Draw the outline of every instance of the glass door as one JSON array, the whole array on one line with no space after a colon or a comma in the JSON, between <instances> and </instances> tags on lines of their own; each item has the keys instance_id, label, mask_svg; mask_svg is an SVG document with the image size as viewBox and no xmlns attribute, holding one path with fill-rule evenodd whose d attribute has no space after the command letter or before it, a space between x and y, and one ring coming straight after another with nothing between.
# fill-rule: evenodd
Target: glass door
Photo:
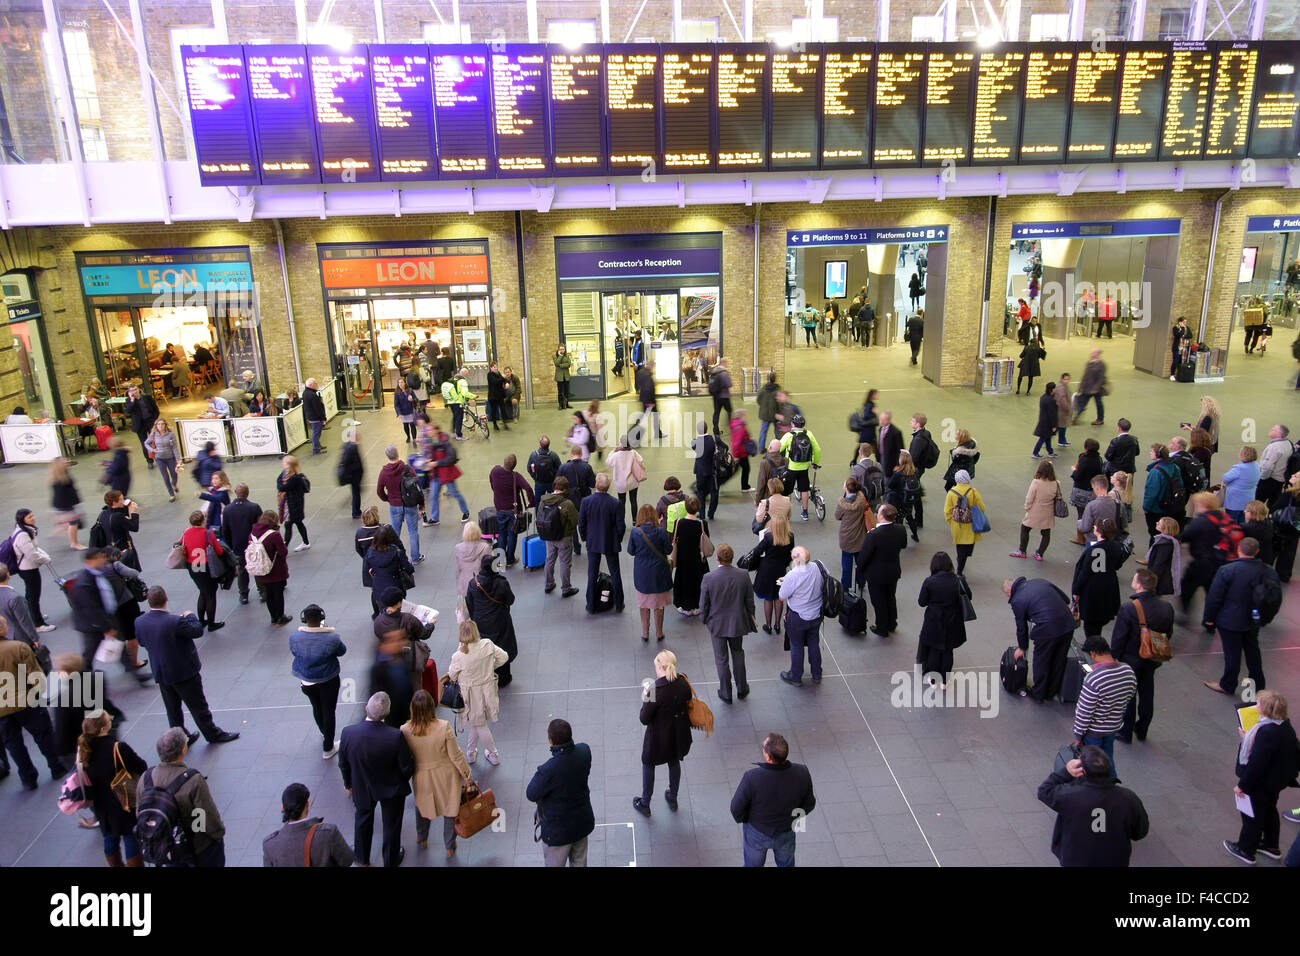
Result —
<instances>
[{"instance_id":1,"label":"glass door","mask_svg":"<svg viewBox=\"0 0 1300 956\"><path fill-rule=\"evenodd\" d=\"M605 383L606 397L613 397L632 390L634 369L631 356L633 339L627 321L623 295L619 293L606 293L601 295L601 310L606 371Z\"/></svg>"},{"instance_id":2,"label":"glass door","mask_svg":"<svg viewBox=\"0 0 1300 956\"><path fill-rule=\"evenodd\" d=\"M601 317L598 308L599 293L592 291L562 292L562 340L571 359L569 395L575 402L605 397L603 338L601 332Z\"/></svg>"},{"instance_id":3,"label":"glass door","mask_svg":"<svg viewBox=\"0 0 1300 956\"><path fill-rule=\"evenodd\" d=\"M379 365L376 342L371 320L370 303L364 300L351 301L333 301L329 303L331 332L337 371L341 363L346 386L343 391L345 405L350 410L379 408L382 404L382 389L377 380L382 371Z\"/></svg>"},{"instance_id":4,"label":"glass door","mask_svg":"<svg viewBox=\"0 0 1300 956\"><path fill-rule=\"evenodd\" d=\"M141 349L141 338L137 320L130 307L99 307L94 310L99 338L100 363L104 373L104 383L115 395L124 393L127 385L141 382L141 370L147 367L147 360ZM90 383L86 381L80 384L82 389Z\"/></svg>"},{"instance_id":5,"label":"glass door","mask_svg":"<svg viewBox=\"0 0 1300 956\"><path fill-rule=\"evenodd\" d=\"M18 365L23 379L24 397L23 405L29 416L36 420L44 418L62 418L54 382L50 372L49 354L43 327L39 321L34 320L10 325L15 340Z\"/></svg>"},{"instance_id":6,"label":"glass door","mask_svg":"<svg viewBox=\"0 0 1300 956\"><path fill-rule=\"evenodd\" d=\"M644 293L639 295L641 320L647 349L647 358L655 363L654 376L657 395L680 395L682 390L682 364L680 343L679 300L678 291Z\"/></svg>"}]
</instances>

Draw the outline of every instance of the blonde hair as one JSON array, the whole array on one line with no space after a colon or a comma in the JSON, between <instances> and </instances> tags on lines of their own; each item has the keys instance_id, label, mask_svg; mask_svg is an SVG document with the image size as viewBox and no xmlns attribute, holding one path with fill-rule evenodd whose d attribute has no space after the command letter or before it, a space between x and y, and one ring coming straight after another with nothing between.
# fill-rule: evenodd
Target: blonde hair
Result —
<instances>
[{"instance_id":1,"label":"blonde hair","mask_svg":"<svg viewBox=\"0 0 1300 956\"><path fill-rule=\"evenodd\" d=\"M772 542L777 545L790 545L793 539L787 517L783 515L773 515L770 520L768 526Z\"/></svg>"},{"instance_id":2,"label":"blonde hair","mask_svg":"<svg viewBox=\"0 0 1300 956\"><path fill-rule=\"evenodd\" d=\"M1250 445L1246 445L1241 448L1239 452L1239 460L1244 463L1257 461L1258 457L1257 449Z\"/></svg>"},{"instance_id":3,"label":"blonde hair","mask_svg":"<svg viewBox=\"0 0 1300 956\"><path fill-rule=\"evenodd\" d=\"M664 650L658 653L654 659L654 663L663 669L668 680L672 681L677 679L678 675L677 666L677 657L672 651Z\"/></svg>"},{"instance_id":4,"label":"blonde hair","mask_svg":"<svg viewBox=\"0 0 1300 956\"><path fill-rule=\"evenodd\" d=\"M458 639L462 647L468 647L468 645L475 643L480 640L480 635L477 625L473 620L467 618L459 621L458 632Z\"/></svg>"},{"instance_id":5,"label":"blonde hair","mask_svg":"<svg viewBox=\"0 0 1300 956\"><path fill-rule=\"evenodd\" d=\"M470 521L463 526L462 533L462 541L472 541L481 540L482 536L481 528L476 522Z\"/></svg>"},{"instance_id":6,"label":"blonde hair","mask_svg":"<svg viewBox=\"0 0 1300 956\"><path fill-rule=\"evenodd\" d=\"M955 442L958 447L969 443L971 439L971 434L966 429L959 429L955 434Z\"/></svg>"},{"instance_id":7,"label":"blonde hair","mask_svg":"<svg viewBox=\"0 0 1300 956\"><path fill-rule=\"evenodd\" d=\"M290 474L298 474L302 472L297 458L292 455L285 455L282 461L285 471Z\"/></svg>"},{"instance_id":8,"label":"blonde hair","mask_svg":"<svg viewBox=\"0 0 1300 956\"><path fill-rule=\"evenodd\" d=\"M1281 694L1272 690L1260 690L1257 695L1256 703L1261 716L1277 720L1288 720L1289 712L1287 699Z\"/></svg>"},{"instance_id":9,"label":"blonde hair","mask_svg":"<svg viewBox=\"0 0 1300 956\"><path fill-rule=\"evenodd\" d=\"M1173 518L1168 516L1159 518L1156 524L1157 532L1162 533L1177 538L1179 535L1179 529L1178 522Z\"/></svg>"},{"instance_id":10,"label":"blonde hair","mask_svg":"<svg viewBox=\"0 0 1300 956\"><path fill-rule=\"evenodd\" d=\"M1121 501L1126 504L1131 504L1133 500L1131 476L1127 473L1122 471L1117 471L1111 477L1111 484L1119 493Z\"/></svg>"},{"instance_id":11,"label":"blonde hair","mask_svg":"<svg viewBox=\"0 0 1300 956\"><path fill-rule=\"evenodd\" d=\"M1207 511L1217 511L1222 507L1219 497L1214 493L1206 491L1194 493L1190 497L1188 503L1189 512L1194 515Z\"/></svg>"},{"instance_id":12,"label":"blonde hair","mask_svg":"<svg viewBox=\"0 0 1300 956\"><path fill-rule=\"evenodd\" d=\"M151 431L162 433L170 433L170 427L165 418L160 415L160 417L155 422Z\"/></svg>"},{"instance_id":13,"label":"blonde hair","mask_svg":"<svg viewBox=\"0 0 1300 956\"><path fill-rule=\"evenodd\" d=\"M52 461L48 470L48 479L51 484L65 484L70 483L71 479L69 473L69 459L60 456Z\"/></svg>"},{"instance_id":14,"label":"blonde hair","mask_svg":"<svg viewBox=\"0 0 1300 956\"><path fill-rule=\"evenodd\" d=\"M1252 500L1245 505L1244 511L1247 518L1253 521L1262 521L1267 519L1269 514L1268 506L1263 501L1257 500Z\"/></svg>"},{"instance_id":15,"label":"blonde hair","mask_svg":"<svg viewBox=\"0 0 1300 956\"><path fill-rule=\"evenodd\" d=\"M1220 405L1215 398L1209 395L1204 395L1200 401L1200 410L1203 416L1208 415L1212 420L1213 425L1217 426L1222 414Z\"/></svg>"},{"instance_id":16,"label":"blonde hair","mask_svg":"<svg viewBox=\"0 0 1300 956\"><path fill-rule=\"evenodd\" d=\"M220 483L223 488L228 489L231 487L230 480L224 471L219 471L214 473L212 477L214 482L218 479L220 479Z\"/></svg>"},{"instance_id":17,"label":"blonde hair","mask_svg":"<svg viewBox=\"0 0 1300 956\"><path fill-rule=\"evenodd\" d=\"M111 719L107 712L102 711L97 715L83 718L81 733L78 738L77 745L78 760L84 765L89 762L91 755L92 741L105 735L111 726Z\"/></svg>"},{"instance_id":18,"label":"blonde hair","mask_svg":"<svg viewBox=\"0 0 1300 956\"><path fill-rule=\"evenodd\" d=\"M916 470L910 453L906 451L901 451L899 457L899 461L894 472L900 472L906 476L910 476L914 475Z\"/></svg>"}]
</instances>

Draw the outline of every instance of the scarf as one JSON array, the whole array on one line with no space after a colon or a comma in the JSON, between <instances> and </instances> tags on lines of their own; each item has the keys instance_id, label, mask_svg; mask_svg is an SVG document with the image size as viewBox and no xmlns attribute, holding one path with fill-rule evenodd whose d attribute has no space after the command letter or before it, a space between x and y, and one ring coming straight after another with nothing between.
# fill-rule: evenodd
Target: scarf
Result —
<instances>
[{"instance_id":1,"label":"scarf","mask_svg":"<svg viewBox=\"0 0 1300 956\"><path fill-rule=\"evenodd\" d=\"M1261 716L1254 726L1244 735L1239 747L1238 764L1243 765L1247 764L1257 734L1261 727L1268 725L1280 725L1283 721Z\"/></svg>"},{"instance_id":2,"label":"scarf","mask_svg":"<svg viewBox=\"0 0 1300 956\"><path fill-rule=\"evenodd\" d=\"M1179 596L1181 589L1182 568L1181 551L1181 545L1178 539L1160 532L1153 540L1147 554L1147 561L1151 561L1151 554L1156 544L1162 540L1170 542L1172 546L1171 575L1173 580L1174 594Z\"/></svg>"}]
</instances>

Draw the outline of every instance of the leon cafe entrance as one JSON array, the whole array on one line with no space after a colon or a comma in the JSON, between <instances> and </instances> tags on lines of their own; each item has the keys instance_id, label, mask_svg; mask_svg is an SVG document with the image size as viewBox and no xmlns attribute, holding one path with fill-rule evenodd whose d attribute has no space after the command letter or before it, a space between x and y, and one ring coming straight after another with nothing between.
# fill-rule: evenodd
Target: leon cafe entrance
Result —
<instances>
[{"instance_id":1,"label":"leon cafe entrance","mask_svg":"<svg viewBox=\"0 0 1300 956\"><path fill-rule=\"evenodd\" d=\"M495 353L494 324L489 294L490 278L486 240L409 243L322 244L318 246L333 365L337 379L346 383L341 403L354 410L375 409L385 405L384 393L395 390L403 344L418 355L429 332L440 350L449 349L456 367L468 366L471 389L485 387L488 362ZM434 389L432 368L430 389Z\"/></svg>"}]
</instances>

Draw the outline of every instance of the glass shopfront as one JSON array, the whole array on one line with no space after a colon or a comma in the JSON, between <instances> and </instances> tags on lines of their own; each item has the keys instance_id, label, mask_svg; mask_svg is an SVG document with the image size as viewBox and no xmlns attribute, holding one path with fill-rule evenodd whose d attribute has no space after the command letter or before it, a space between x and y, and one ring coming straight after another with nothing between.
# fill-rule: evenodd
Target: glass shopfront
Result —
<instances>
[{"instance_id":1,"label":"glass shopfront","mask_svg":"<svg viewBox=\"0 0 1300 956\"><path fill-rule=\"evenodd\" d=\"M10 303L7 309L10 330L14 339L17 362L23 384L23 398L22 405L33 420L63 417L57 384L53 374L45 326L39 305L36 301ZM3 409L2 418L13 409Z\"/></svg>"},{"instance_id":2,"label":"glass shopfront","mask_svg":"<svg viewBox=\"0 0 1300 956\"><path fill-rule=\"evenodd\" d=\"M487 240L458 240L452 241L385 244L320 244L318 248L335 376L346 383L342 402L351 409L382 408L384 391L391 392L413 356L423 360L420 349L430 333L440 350L448 349L457 367L469 367L471 387L485 383L488 362L495 356L494 320L489 293L490 277Z\"/></svg>"},{"instance_id":3,"label":"glass shopfront","mask_svg":"<svg viewBox=\"0 0 1300 956\"><path fill-rule=\"evenodd\" d=\"M1247 361L1269 362L1270 339L1286 331L1293 332L1300 323L1300 215L1254 216L1248 219L1238 273L1228 353L1247 356ZM1274 361L1295 373L1289 346L1295 335L1288 335L1273 349Z\"/></svg>"},{"instance_id":4,"label":"glass shopfront","mask_svg":"<svg viewBox=\"0 0 1300 956\"><path fill-rule=\"evenodd\" d=\"M557 237L556 256L560 295L560 337L572 359L570 394L573 400L614 397L634 390L636 369L652 362L658 395L695 394L705 392L707 373L720 356L721 330L720 283L721 235L717 233L660 236Z\"/></svg>"}]
</instances>

